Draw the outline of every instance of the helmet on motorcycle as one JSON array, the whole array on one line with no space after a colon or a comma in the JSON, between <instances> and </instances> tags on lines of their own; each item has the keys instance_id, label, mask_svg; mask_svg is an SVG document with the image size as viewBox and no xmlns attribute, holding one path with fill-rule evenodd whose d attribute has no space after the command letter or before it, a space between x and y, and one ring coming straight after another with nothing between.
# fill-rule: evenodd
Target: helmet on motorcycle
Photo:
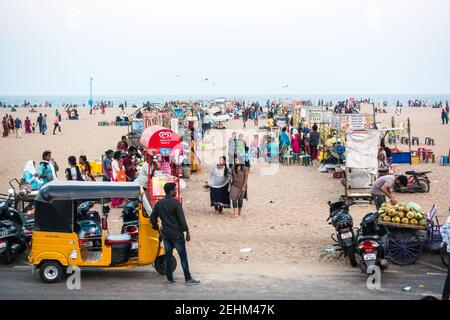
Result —
<instances>
[{"instance_id":1,"label":"helmet on motorcycle","mask_svg":"<svg viewBox=\"0 0 450 320\"><path fill-rule=\"evenodd\" d=\"M83 202L78 206L77 211L78 214L86 214L92 206L92 203L90 201L86 201L84 202Z\"/></svg>"}]
</instances>

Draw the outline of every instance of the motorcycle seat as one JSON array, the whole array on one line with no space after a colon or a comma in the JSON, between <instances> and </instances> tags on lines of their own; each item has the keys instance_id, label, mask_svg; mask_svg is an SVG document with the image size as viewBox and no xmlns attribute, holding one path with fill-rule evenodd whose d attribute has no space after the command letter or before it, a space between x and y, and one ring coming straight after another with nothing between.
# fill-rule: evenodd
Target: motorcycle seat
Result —
<instances>
[{"instance_id":1,"label":"motorcycle seat","mask_svg":"<svg viewBox=\"0 0 450 320\"><path fill-rule=\"evenodd\" d=\"M370 235L372 236L361 236L357 239L358 241L359 242L372 240L373 241L379 241L381 238L379 236L375 235Z\"/></svg>"},{"instance_id":2,"label":"motorcycle seat","mask_svg":"<svg viewBox=\"0 0 450 320\"><path fill-rule=\"evenodd\" d=\"M124 226L135 225L139 225L139 221L137 220L133 221L124 222L123 226L126 227Z\"/></svg>"},{"instance_id":3,"label":"motorcycle seat","mask_svg":"<svg viewBox=\"0 0 450 320\"><path fill-rule=\"evenodd\" d=\"M422 175L426 174L431 173L431 171L415 172L417 171L406 171L405 174L410 175Z\"/></svg>"},{"instance_id":4,"label":"motorcycle seat","mask_svg":"<svg viewBox=\"0 0 450 320\"><path fill-rule=\"evenodd\" d=\"M106 240L106 244L112 245L115 244L126 244L130 243L131 239L131 236L127 234L111 234L107 236Z\"/></svg>"}]
</instances>

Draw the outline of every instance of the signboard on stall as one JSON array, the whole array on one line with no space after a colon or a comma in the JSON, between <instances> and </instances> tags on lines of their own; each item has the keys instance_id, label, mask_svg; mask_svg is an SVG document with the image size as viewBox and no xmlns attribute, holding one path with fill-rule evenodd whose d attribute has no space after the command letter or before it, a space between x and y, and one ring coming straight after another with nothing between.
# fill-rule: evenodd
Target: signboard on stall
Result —
<instances>
[{"instance_id":1,"label":"signboard on stall","mask_svg":"<svg viewBox=\"0 0 450 320\"><path fill-rule=\"evenodd\" d=\"M363 114L352 114L350 118L350 123L349 127L353 130L361 130L365 129L365 125L364 116Z\"/></svg>"},{"instance_id":2,"label":"signboard on stall","mask_svg":"<svg viewBox=\"0 0 450 320\"><path fill-rule=\"evenodd\" d=\"M373 115L353 114L333 114L331 121L332 129L345 132L349 130L358 130L371 129L373 126Z\"/></svg>"},{"instance_id":3,"label":"signboard on stall","mask_svg":"<svg viewBox=\"0 0 450 320\"><path fill-rule=\"evenodd\" d=\"M310 111L309 114L308 118L308 122L312 124L315 123L321 123L322 121L323 116L323 112L319 111Z\"/></svg>"}]
</instances>

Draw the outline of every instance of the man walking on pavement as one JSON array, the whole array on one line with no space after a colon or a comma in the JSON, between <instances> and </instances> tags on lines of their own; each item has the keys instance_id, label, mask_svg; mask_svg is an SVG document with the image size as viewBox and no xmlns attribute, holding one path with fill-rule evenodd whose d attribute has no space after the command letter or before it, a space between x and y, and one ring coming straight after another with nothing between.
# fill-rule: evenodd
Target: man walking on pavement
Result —
<instances>
[{"instance_id":1,"label":"man walking on pavement","mask_svg":"<svg viewBox=\"0 0 450 320\"><path fill-rule=\"evenodd\" d=\"M200 281L193 279L190 273L189 268L185 241L190 241L191 237L186 221L181 203L175 198L177 194L175 183L165 183L164 188L166 197L156 203L150 218L154 230L158 230L158 218L161 218L161 224L160 233L164 241L165 255L165 266L167 281L166 285L171 286L175 284L172 267L173 249L176 249L180 258L184 274L186 285L198 285ZM186 232L186 237L185 239L184 232Z\"/></svg>"}]
</instances>

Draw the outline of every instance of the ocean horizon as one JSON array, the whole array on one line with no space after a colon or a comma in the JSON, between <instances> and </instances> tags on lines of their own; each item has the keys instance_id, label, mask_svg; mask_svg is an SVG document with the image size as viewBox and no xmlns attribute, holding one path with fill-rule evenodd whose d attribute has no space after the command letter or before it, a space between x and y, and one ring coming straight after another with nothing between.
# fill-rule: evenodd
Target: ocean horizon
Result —
<instances>
[{"instance_id":1,"label":"ocean horizon","mask_svg":"<svg viewBox=\"0 0 450 320\"><path fill-rule=\"evenodd\" d=\"M94 104L101 101L110 101L115 106L126 103L128 108L134 105L140 106L144 103L148 102L155 103L163 103L169 101L210 101L219 98L242 100L253 102L257 101L262 104L269 100L310 100L317 104L317 100L322 100L326 103L331 101L335 104L340 101L353 97L358 100L361 99L370 99L377 103L381 103L386 100L389 106L394 106L398 100L404 105L408 105L408 100L415 100L426 101L430 104L441 101L444 103L450 99L450 94L429 95L405 94L400 95L384 94L362 94L358 95L346 94L322 94L259 94L234 94L212 95L203 95L200 94L196 95L93 95ZM32 104L43 105L47 102L55 106L66 104L88 105L89 95L0 95L0 102L4 104L15 105L22 105L26 100Z\"/></svg>"}]
</instances>

